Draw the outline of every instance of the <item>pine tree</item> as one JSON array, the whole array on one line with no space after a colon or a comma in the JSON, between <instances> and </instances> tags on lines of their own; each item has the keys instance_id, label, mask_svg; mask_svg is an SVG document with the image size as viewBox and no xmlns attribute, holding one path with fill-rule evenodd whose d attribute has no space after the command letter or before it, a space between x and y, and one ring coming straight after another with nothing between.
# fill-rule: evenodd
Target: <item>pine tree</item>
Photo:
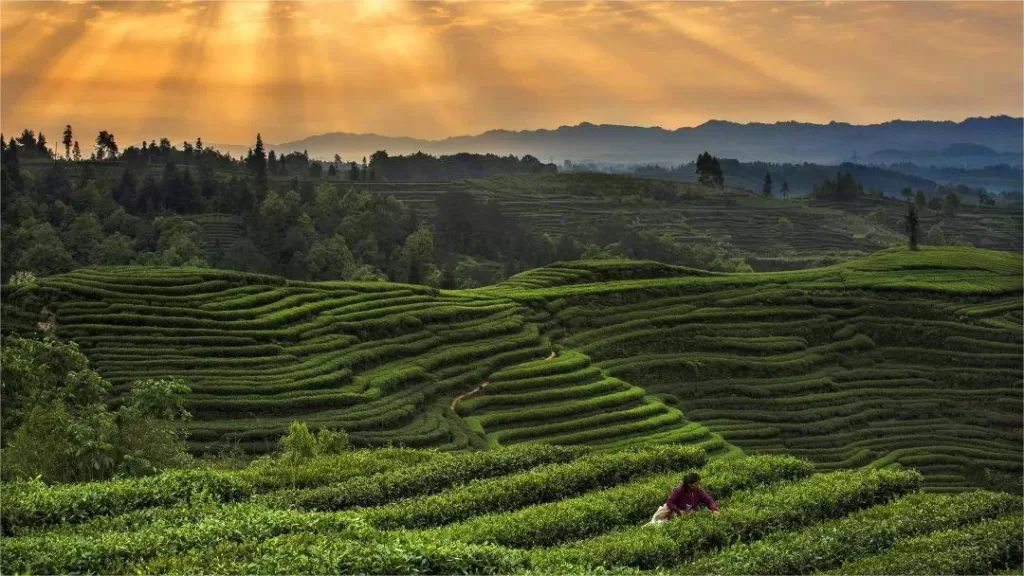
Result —
<instances>
[{"instance_id":1,"label":"pine tree","mask_svg":"<svg viewBox=\"0 0 1024 576\"><path fill-rule=\"evenodd\" d=\"M919 222L916 205L911 202L908 206L908 211L904 219L905 227L908 237L909 248L914 251L918 250L919 230Z\"/></svg>"},{"instance_id":2,"label":"pine tree","mask_svg":"<svg viewBox=\"0 0 1024 576\"><path fill-rule=\"evenodd\" d=\"M772 180L770 174L766 172L763 182L763 187L762 191L764 196L768 197L772 197L773 193L772 188Z\"/></svg>"},{"instance_id":3,"label":"pine tree","mask_svg":"<svg viewBox=\"0 0 1024 576\"><path fill-rule=\"evenodd\" d=\"M63 134L63 144L65 148L66 154L66 159L71 159L71 148L74 140L73 137L73 133L71 125L66 125Z\"/></svg>"}]
</instances>

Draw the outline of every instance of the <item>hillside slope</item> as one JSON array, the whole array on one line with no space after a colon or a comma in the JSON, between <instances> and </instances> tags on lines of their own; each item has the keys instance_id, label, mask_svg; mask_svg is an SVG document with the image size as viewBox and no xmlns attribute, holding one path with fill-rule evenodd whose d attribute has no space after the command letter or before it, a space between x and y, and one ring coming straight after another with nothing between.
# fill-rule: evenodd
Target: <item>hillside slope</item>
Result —
<instances>
[{"instance_id":1,"label":"hillside slope","mask_svg":"<svg viewBox=\"0 0 1024 576\"><path fill-rule=\"evenodd\" d=\"M988 574L1019 569L1022 563L1020 496L978 490L955 496L919 492L920 474L899 468L850 470L815 474L808 462L780 455L711 460L698 448L667 445L598 454L537 445L453 455L419 450L369 450L318 458L297 468L266 460L241 471L199 470L167 473L149 478L56 487L27 483L2 492L4 545L0 550L0 567L5 573L404 574L579 573L660 569L675 574L797 574L801 573ZM643 525L687 470L698 470L721 509L717 517L700 511L655 527Z\"/></svg>"},{"instance_id":2,"label":"hillside slope","mask_svg":"<svg viewBox=\"0 0 1024 576\"><path fill-rule=\"evenodd\" d=\"M367 190L400 198L428 224L435 220L436 198L446 192L466 192L477 198L497 199L505 213L511 214L532 229L558 238L564 235L592 243L603 226L623 225L670 236L688 248L712 250L724 256L744 258L757 271L814 267L861 257L877 250L904 243L903 219L907 209L905 201L893 199L862 199L855 202L824 202L798 198L766 198L739 188L713 189L690 182L676 182L609 174L573 173L549 175L519 175L450 182L359 184ZM947 244L968 242L979 248L1018 251L1023 250L1021 210L964 204L954 217L932 209L918 210L923 235L936 227Z\"/></svg>"},{"instance_id":3,"label":"hillside slope","mask_svg":"<svg viewBox=\"0 0 1024 576\"><path fill-rule=\"evenodd\" d=\"M811 459L821 470L898 463L921 469L930 488L956 490L972 485L1003 486L1022 476L1021 327L1022 265L1018 254L948 247L912 253L896 248L845 264L792 272L725 274L633 261L576 262L527 271L500 285L456 292L388 283L306 282L213 270L157 268L84 269L39 281L36 287L4 287L3 330L32 332L39 321L54 320L56 336L77 341L97 370L123 390L134 378L179 375L192 385L192 448L203 452L238 445L251 452L268 452L292 420L346 429L358 446L407 445L459 449L529 442L591 446L602 450L670 442L702 445L717 454L790 453Z\"/></svg>"}]
</instances>

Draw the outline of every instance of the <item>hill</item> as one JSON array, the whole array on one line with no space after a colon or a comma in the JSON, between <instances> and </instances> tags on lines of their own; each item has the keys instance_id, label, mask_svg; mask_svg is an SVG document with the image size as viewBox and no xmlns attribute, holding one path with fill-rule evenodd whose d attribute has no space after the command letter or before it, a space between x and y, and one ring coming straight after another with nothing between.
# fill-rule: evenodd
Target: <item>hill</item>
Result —
<instances>
[{"instance_id":1,"label":"hill","mask_svg":"<svg viewBox=\"0 0 1024 576\"><path fill-rule=\"evenodd\" d=\"M679 574L813 573L985 574L1018 570L1022 562L1020 496L978 490L955 496L919 492L920 475L898 467L817 473L805 462L791 457L761 456L709 460L703 450L677 446L650 447L603 454L541 446L457 454L390 449L351 452L319 458L297 467L267 460L240 471L201 469L168 473L150 478L48 488L30 483L3 491L5 545L0 550L0 567L7 573L270 573L313 574L573 573L660 569ZM697 512L655 527L643 525L684 471L698 469L721 506L718 516Z\"/></svg>"},{"instance_id":2,"label":"hill","mask_svg":"<svg viewBox=\"0 0 1024 576\"><path fill-rule=\"evenodd\" d=\"M819 470L897 463L920 468L930 489L959 490L968 486L1017 487L1021 476L1021 259L1012 253L946 247L912 253L896 248L841 265L792 272L725 274L637 261L594 261L559 264L522 273L502 284L473 290L450 291L390 283L310 282L208 269L119 267L85 269L39 280L35 286L4 287L3 330L33 333L39 320L52 322L57 337L77 341L96 369L121 389L139 377L177 375L191 384L192 448L200 453L238 446L253 453L270 451L294 419L316 427L343 427L358 446L402 445L456 450L535 442L609 450L667 442L700 445L715 454L784 453L810 458Z\"/></svg>"},{"instance_id":3,"label":"hill","mask_svg":"<svg viewBox=\"0 0 1024 576\"><path fill-rule=\"evenodd\" d=\"M866 188L880 190L884 195L899 198L904 187L922 191L929 196L942 194L938 187L964 185L974 187L984 187L989 194L1017 191L1024 189L1024 172L1021 168L1002 165L973 169L922 166L906 162L889 166L868 165L845 162L838 166L806 163L794 164L782 164L762 162L740 162L733 160L721 160L723 171L730 186L756 191L762 190L764 174L770 174L774 185L774 192L781 196L780 188L783 182L788 183L790 196L805 195L826 178L834 178L839 171L851 174ZM648 166L618 167L614 170L645 177L691 182L698 181L693 161L671 168Z\"/></svg>"},{"instance_id":4,"label":"hill","mask_svg":"<svg viewBox=\"0 0 1024 576\"><path fill-rule=\"evenodd\" d=\"M961 122L943 121L893 121L869 126L835 122L824 124L789 122L743 124L715 119L698 126L674 129L583 123L574 126L522 131L493 130L476 135L427 140L369 134L329 133L268 146L280 152L305 151L317 158L332 158L335 153L347 159L357 159L385 149L391 154L412 154L419 151L432 154L467 152L522 155L531 154L543 160L549 159L594 162L625 162L677 164L691 160L706 149L718 156L748 161L840 163L856 155L867 156L877 151L942 149L953 145L972 144L993 149L1019 158L1024 137L1024 118L999 117L969 118ZM929 154L928 161L937 165L962 166L963 154L976 154L977 148L965 149L961 147L951 149L952 154ZM218 146L228 152L245 153L245 147ZM901 161L885 156L885 161Z\"/></svg>"},{"instance_id":5,"label":"hill","mask_svg":"<svg viewBox=\"0 0 1024 576\"><path fill-rule=\"evenodd\" d=\"M570 173L505 176L449 182L359 184L361 188L400 199L428 223L434 222L437 198L447 192L465 192L475 197L497 199L503 210L533 230L558 238L567 235L575 239L602 245L623 240L627 228L668 235L686 250L707 253L705 268L717 257L745 259L756 271L803 268L847 260L904 242L903 218L907 210L905 201L893 199L864 199L848 202L769 198L731 186L721 191L690 182L676 182L599 173ZM965 203L955 215L932 209L920 210L921 228L925 232L937 227L947 243L966 242L978 247L1019 252L1022 248L1022 214L1018 208L979 206ZM700 260L700 253L681 260Z\"/></svg>"}]
</instances>

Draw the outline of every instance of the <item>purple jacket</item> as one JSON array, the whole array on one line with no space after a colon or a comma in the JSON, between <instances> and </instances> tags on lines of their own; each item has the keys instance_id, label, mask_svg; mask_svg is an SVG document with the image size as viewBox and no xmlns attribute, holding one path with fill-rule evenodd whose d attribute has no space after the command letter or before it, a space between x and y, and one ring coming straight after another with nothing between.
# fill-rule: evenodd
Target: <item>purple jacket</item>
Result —
<instances>
[{"instance_id":1,"label":"purple jacket","mask_svg":"<svg viewBox=\"0 0 1024 576\"><path fill-rule=\"evenodd\" d=\"M700 504L704 504L708 508L713 511L717 511L718 507L715 501L703 488L699 487L689 489L685 489L683 485L679 484L672 491L666 503L673 512L680 512L697 510Z\"/></svg>"}]
</instances>

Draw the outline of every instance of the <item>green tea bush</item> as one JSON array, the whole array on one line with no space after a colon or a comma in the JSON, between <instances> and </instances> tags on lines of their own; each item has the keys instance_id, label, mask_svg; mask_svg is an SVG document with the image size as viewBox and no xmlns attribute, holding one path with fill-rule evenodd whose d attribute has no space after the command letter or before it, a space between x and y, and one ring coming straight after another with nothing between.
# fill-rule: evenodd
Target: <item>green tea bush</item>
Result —
<instances>
[{"instance_id":1,"label":"green tea bush","mask_svg":"<svg viewBox=\"0 0 1024 576\"><path fill-rule=\"evenodd\" d=\"M921 476L915 472L886 469L865 471L846 471L817 475L799 482L782 483L734 497L718 516L702 513L690 514L660 526L644 526L617 531L582 542L534 554L540 568L586 564L603 567L630 566L646 569L676 565L701 551L715 549L734 542L756 540L772 532L797 528L886 502L900 495L917 490L921 482Z\"/></svg>"},{"instance_id":2,"label":"green tea bush","mask_svg":"<svg viewBox=\"0 0 1024 576\"><path fill-rule=\"evenodd\" d=\"M358 520L343 514L312 514L289 510L276 510L248 504L212 508L201 520L178 525L156 522L138 530L121 532L63 534L57 533L6 539L0 551L0 563L6 572L29 573L123 573L133 563L162 554L170 554L219 542L261 540L285 533L296 532L341 532L354 525L358 526Z\"/></svg>"},{"instance_id":3,"label":"green tea bush","mask_svg":"<svg viewBox=\"0 0 1024 576\"><path fill-rule=\"evenodd\" d=\"M270 506L311 510L338 510L358 506L372 506L411 497L429 494L475 479L498 476L556 462L567 462L575 459L579 452L564 448L540 445L527 445L496 450L464 454L453 458L438 458L437 462L430 462L395 471L350 480L333 485L307 490L286 490L261 496L260 500Z\"/></svg>"},{"instance_id":4,"label":"green tea bush","mask_svg":"<svg viewBox=\"0 0 1024 576\"><path fill-rule=\"evenodd\" d=\"M842 574L989 574L1001 569L1019 566L1024 558L1024 540L1020 537L1024 528L1019 509L1013 513L961 528L945 530L899 542L886 551L846 563L833 572Z\"/></svg>"},{"instance_id":5,"label":"green tea bush","mask_svg":"<svg viewBox=\"0 0 1024 576\"><path fill-rule=\"evenodd\" d=\"M671 473L661 473L631 481L617 486L550 503L531 506L517 511L504 513L482 510L481 515L440 530L438 535L463 541L480 543L491 542L517 548L546 547L594 536L618 527L645 522L666 499L670 491L680 481L685 469L681 468ZM809 462L786 456L756 456L731 460L714 460L699 470L704 488L720 501L741 490L809 476L814 469ZM367 518L373 521L373 511Z\"/></svg>"},{"instance_id":6,"label":"green tea bush","mask_svg":"<svg viewBox=\"0 0 1024 576\"><path fill-rule=\"evenodd\" d=\"M966 526L984 519L1007 514L1022 507L1020 498L1005 494L986 492L974 492L955 496L918 493L898 499L892 503L853 513L846 517L818 524L802 530L769 536L757 542L739 543L725 548L715 554L675 568L678 573L697 574L805 574L834 568L847 561L887 549L899 540L957 526ZM883 572L905 573L887 570Z\"/></svg>"},{"instance_id":7,"label":"green tea bush","mask_svg":"<svg viewBox=\"0 0 1024 576\"><path fill-rule=\"evenodd\" d=\"M209 499L225 502L244 499L252 493L252 485L228 472L209 470L180 470L149 477L89 483L49 486L36 482L23 483L16 489L10 489L10 484L6 484L0 494L0 506L3 510L0 524L5 535L16 534L39 527L67 523L79 523L98 516L121 514L139 508L170 505L200 499Z\"/></svg>"},{"instance_id":8,"label":"green tea bush","mask_svg":"<svg viewBox=\"0 0 1024 576\"><path fill-rule=\"evenodd\" d=\"M572 462L542 466L523 472L491 479L476 480L464 486L438 494L409 501L398 501L384 507L368 510L364 515L373 526L383 529L406 528L420 528L450 523L480 514L508 511L532 504L558 500L591 490L612 486L641 475L671 470L685 470L702 465L708 458L700 448L667 445L639 448L631 453L622 453L586 455Z\"/></svg>"},{"instance_id":9,"label":"green tea bush","mask_svg":"<svg viewBox=\"0 0 1024 576\"><path fill-rule=\"evenodd\" d=\"M132 564L132 570L144 573L193 574L285 573L290 574L404 574L417 575L446 574L509 574L521 569L525 561L522 553L497 546L468 544L440 541L411 533L377 534L365 531L353 531L346 534L289 534L260 541L226 542L213 546L194 549L184 554L164 555L149 562Z\"/></svg>"}]
</instances>

